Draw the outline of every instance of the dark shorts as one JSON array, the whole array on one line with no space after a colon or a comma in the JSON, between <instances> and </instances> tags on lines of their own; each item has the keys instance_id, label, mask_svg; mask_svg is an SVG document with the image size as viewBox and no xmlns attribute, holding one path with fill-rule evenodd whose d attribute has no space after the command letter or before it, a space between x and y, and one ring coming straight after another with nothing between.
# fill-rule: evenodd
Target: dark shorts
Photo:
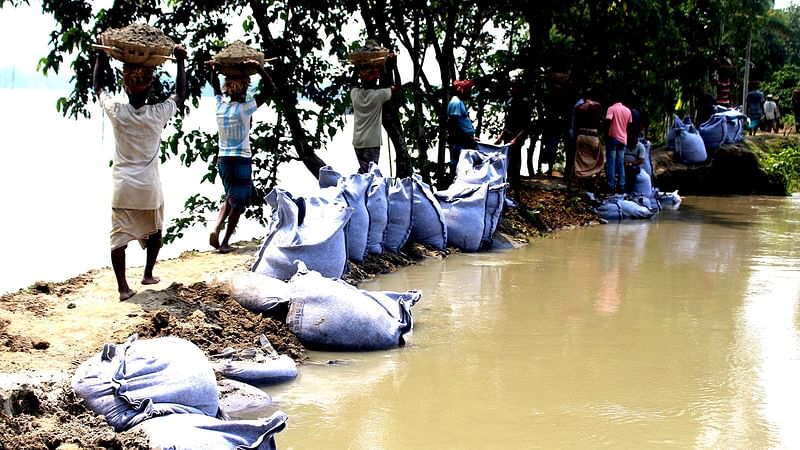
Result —
<instances>
[{"instance_id":1,"label":"dark shorts","mask_svg":"<svg viewBox=\"0 0 800 450\"><path fill-rule=\"evenodd\" d=\"M226 196L226 200L233 208L244 208L250 204L252 188L252 162L251 158L241 157L223 156L218 159L219 174L225 190Z\"/></svg>"}]
</instances>

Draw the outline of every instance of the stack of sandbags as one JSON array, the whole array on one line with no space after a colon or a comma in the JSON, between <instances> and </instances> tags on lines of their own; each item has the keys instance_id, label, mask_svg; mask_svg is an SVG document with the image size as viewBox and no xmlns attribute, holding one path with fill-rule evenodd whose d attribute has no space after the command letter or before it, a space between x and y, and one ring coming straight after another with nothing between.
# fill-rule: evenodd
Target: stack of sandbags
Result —
<instances>
[{"instance_id":1,"label":"stack of sandbags","mask_svg":"<svg viewBox=\"0 0 800 450\"><path fill-rule=\"evenodd\" d=\"M171 57L175 43L160 30L154 27L144 24L132 24L123 28L107 30L100 35L101 47L110 56L128 64L150 67L156 67Z\"/></svg>"},{"instance_id":2,"label":"stack of sandbags","mask_svg":"<svg viewBox=\"0 0 800 450\"><path fill-rule=\"evenodd\" d=\"M493 242L492 237L499 222L505 200L507 166L505 153L507 149L501 147L492 152L490 147L484 146L481 151L475 150L462 150L456 168L456 176L451 186L447 190L436 192L435 197L439 201L447 226L447 243L465 251L477 251L483 248L490 248Z\"/></svg>"},{"instance_id":3,"label":"stack of sandbags","mask_svg":"<svg viewBox=\"0 0 800 450\"><path fill-rule=\"evenodd\" d=\"M255 74L257 69L253 67L245 66L243 63L248 60L256 60L262 68L265 62L264 53L249 47L241 40L237 40L227 46L222 50L213 56L212 58L218 65L220 73L226 76L249 76Z\"/></svg>"}]
</instances>

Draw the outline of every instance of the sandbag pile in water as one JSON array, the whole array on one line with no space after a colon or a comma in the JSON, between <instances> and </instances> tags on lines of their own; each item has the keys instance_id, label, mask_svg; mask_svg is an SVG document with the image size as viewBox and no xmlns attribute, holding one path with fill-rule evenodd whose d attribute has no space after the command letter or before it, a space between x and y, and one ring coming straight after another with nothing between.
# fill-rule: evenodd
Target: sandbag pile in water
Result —
<instances>
[{"instance_id":1,"label":"sandbag pile in water","mask_svg":"<svg viewBox=\"0 0 800 450\"><path fill-rule=\"evenodd\" d=\"M326 278L319 273L308 269L298 260L298 271L289 282L291 301L286 322L289 328L306 347L329 350L363 351L389 349L405 344L405 337L413 328L411 308L422 296L418 291L408 291L403 293L387 292L370 292L359 289L341 280Z\"/></svg>"},{"instance_id":2,"label":"sandbag pile in water","mask_svg":"<svg viewBox=\"0 0 800 450\"><path fill-rule=\"evenodd\" d=\"M448 231L448 243L464 251L477 251L484 248L490 248L492 244L492 237L499 222L505 200L507 169L506 146L498 147L479 144L478 150L462 150L456 169L456 177L448 189L438 192L434 195L441 205Z\"/></svg>"},{"instance_id":3,"label":"sandbag pile in water","mask_svg":"<svg viewBox=\"0 0 800 450\"><path fill-rule=\"evenodd\" d=\"M267 419L240 421L219 420L226 415L219 407L219 393L211 364L200 349L188 341L173 336L140 341L135 334L121 345L105 344L101 352L80 365L72 379L72 389L90 410L105 417L107 423L119 432L139 428L147 433L154 448L193 449L232 449L246 448L267 450L275 448L274 434L283 429L287 418L283 412L277 412Z\"/></svg>"}]
</instances>

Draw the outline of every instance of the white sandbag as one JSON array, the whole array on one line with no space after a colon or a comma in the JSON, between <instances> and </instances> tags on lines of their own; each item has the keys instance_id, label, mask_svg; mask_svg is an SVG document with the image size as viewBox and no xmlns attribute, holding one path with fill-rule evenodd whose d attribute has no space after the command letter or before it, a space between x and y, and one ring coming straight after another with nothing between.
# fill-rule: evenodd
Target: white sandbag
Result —
<instances>
[{"instance_id":1,"label":"white sandbag","mask_svg":"<svg viewBox=\"0 0 800 450\"><path fill-rule=\"evenodd\" d=\"M155 449L170 450L276 450L275 434L281 431L285 428L288 417L284 412L278 411L268 418L251 420L237 420L225 421L210 417L194 414L175 414L162 417L155 417L141 424L134 429L143 431L148 437L150 447Z\"/></svg>"},{"instance_id":2,"label":"white sandbag","mask_svg":"<svg viewBox=\"0 0 800 450\"><path fill-rule=\"evenodd\" d=\"M300 262L297 273L289 282L292 291L290 308L286 324L304 345L311 348L331 350L360 351L387 349L404 344L404 336L412 330L413 326L411 307L422 297L418 291L408 291L404 293L384 292L369 292L361 290L342 281L324 277L317 272L308 270Z\"/></svg>"},{"instance_id":3,"label":"white sandbag","mask_svg":"<svg viewBox=\"0 0 800 450\"><path fill-rule=\"evenodd\" d=\"M333 170L328 165L319 170L319 183L321 188L337 186L342 189L345 200L349 207L353 208L353 213L345 228L348 258L356 262L362 262L366 256L369 234L370 218L367 205L367 191L372 184L374 176L372 173L364 174L352 174L345 177Z\"/></svg>"},{"instance_id":4,"label":"white sandbag","mask_svg":"<svg viewBox=\"0 0 800 450\"><path fill-rule=\"evenodd\" d=\"M123 344L105 344L102 351L79 366L72 380L72 387L77 396L83 399L85 406L96 414L105 416L107 423L117 431L123 431L153 417L169 414L202 414L215 417L219 410L216 379L211 365L201 350L189 341L174 337L168 337L140 340L134 334Z\"/></svg>"},{"instance_id":5,"label":"white sandbag","mask_svg":"<svg viewBox=\"0 0 800 450\"><path fill-rule=\"evenodd\" d=\"M462 150L460 154L456 169L456 176L453 184L459 183L463 184L478 185L484 183L488 183L492 186L505 183L506 177L506 159L504 155L500 153L485 153L475 150Z\"/></svg>"},{"instance_id":6,"label":"white sandbag","mask_svg":"<svg viewBox=\"0 0 800 450\"><path fill-rule=\"evenodd\" d=\"M233 299L243 307L255 313L267 313L289 303L289 291L288 284L281 280L257 273L251 272L237 271L235 272L224 272L216 277L215 281L222 283L226 286Z\"/></svg>"},{"instance_id":7,"label":"white sandbag","mask_svg":"<svg viewBox=\"0 0 800 450\"><path fill-rule=\"evenodd\" d=\"M390 181L388 187L388 220L383 242L383 246L384 250L396 253L405 245L411 233L412 223L413 189L414 190L412 178L396 179Z\"/></svg>"},{"instance_id":8,"label":"white sandbag","mask_svg":"<svg viewBox=\"0 0 800 450\"><path fill-rule=\"evenodd\" d=\"M418 175L412 175L413 187L413 197L411 238L416 242L429 245L437 249L442 250L446 249L447 237L447 226L441 206L434 196L429 185L425 183Z\"/></svg>"},{"instance_id":9,"label":"white sandbag","mask_svg":"<svg viewBox=\"0 0 800 450\"><path fill-rule=\"evenodd\" d=\"M308 267L318 271L329 277L341 277L346 268L347 257L344 227L354 210L341 202L332 202L320 197L310 197L300 200L304 207L299 206L286 191L275 187L267 196L267 202L274 209L267 234L258 253L252 271L264 275L279 279L289 279L296 271L295 260L304 261Z\"/></svg>"},{"instance_id":10,"label":"white sandbag","mask_svg":"<svg viewBox=\"0 0 800 450\"><path fill-rule=\"evenodd\" d=\"M675 134L675 143L676 155L679 161L688 164L696 164L705 162L708 157L703 140L692 124L689 124L685 129L677 130Z\"/></svg>"},{"instance_id":11,"label":"white sandbag","mask_svg":"<svg viewBox=\"0 0 800 450\"><path fill-rule=\"evenodd\" d=\"M250 384L254 386L264 386L277 384L292 380L296 378L298 374L296 363L292 358L286 355L281 355L274 359L268 359L261 361L251 361L227 359L213 364L214 371L226 378Z\"/></svg>"},{"instance_id":12,"label":"white sandbag","mask_svg":"<svg viewBox=\"0 0 800 450\"><path fill-rule=\"evenodd\" d=\"M479 185L471 185L455 183L446 190L437 192L435 196L440 203L447 226L447 240L448 244L466 251L477 251L484 247L491 247L493 235L500 218L504 202L506 185L502 184L493 186L486 182Z\"/></svg>"},{"instance_id":13,"label":"white sandbag","mask_svg":"<svg viewBox=\"0 0 800 450\"><path fill-rule=\"evenodd\" d=\"M367 240L367 251L371 254L382 254L384 249L383 246L384 238L388 222L388 179L382 177L376 165L372 163L370 172L373 176L373 180L367 191L367 208L369 216L369 224Z\"/></svg>"},{"instance_id":14,"label":"white sandbag","mask_svg":"<svg viewBox=\"0 0 800 450\"><path fill-rule=\"evenodd\" d=\"M657 192L656 197L659 202L660 206L664 209L678 209L682 202L682 198L678 195L678 189L673 192L669 193L665 193Z\"/></svg>"}]
</instances>

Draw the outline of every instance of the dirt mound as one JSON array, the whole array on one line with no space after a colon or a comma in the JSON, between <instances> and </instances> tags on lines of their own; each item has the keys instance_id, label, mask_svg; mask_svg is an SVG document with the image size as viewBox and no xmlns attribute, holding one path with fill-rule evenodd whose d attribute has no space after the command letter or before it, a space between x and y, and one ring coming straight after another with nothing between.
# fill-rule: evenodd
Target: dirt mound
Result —
<instances>
[{"instance_id":1,"label":"dirt mound","mask_svg":"<svg viewBox=\"0 0 800 450\"><path fill-rule=\"evenodd\" d=\"M16 450L20 449L35 450L68 449L72 448L91 449L145 450L150 448L147 437L142 432L130 433L116 433L113 428L107 425L104 418L86 410L76 397L66 381L50 385L45 385L39 388L24 389L15 391L7 403L11 411L0 412L0 450Z\"/></svg>"},{"instance_id":2,"label":"dirt mound","mask_svg":"<svg viewBox=\"0 0 800 450\"><path fill-rule=\"evenodd\" d=\"M189 340L209 354L216 354L228 347L241 348L258 346L258 338L263 333L279 353L288 355L299 362L306 358L305 349L297 338L283 322L250 312L238 304L223 286L198 282L187 286L177 283L158 293L151 304L142 304L148 315L146 323L132 330L144 338L164 336L176 336Z\"/></svg>"}]
</instances>

